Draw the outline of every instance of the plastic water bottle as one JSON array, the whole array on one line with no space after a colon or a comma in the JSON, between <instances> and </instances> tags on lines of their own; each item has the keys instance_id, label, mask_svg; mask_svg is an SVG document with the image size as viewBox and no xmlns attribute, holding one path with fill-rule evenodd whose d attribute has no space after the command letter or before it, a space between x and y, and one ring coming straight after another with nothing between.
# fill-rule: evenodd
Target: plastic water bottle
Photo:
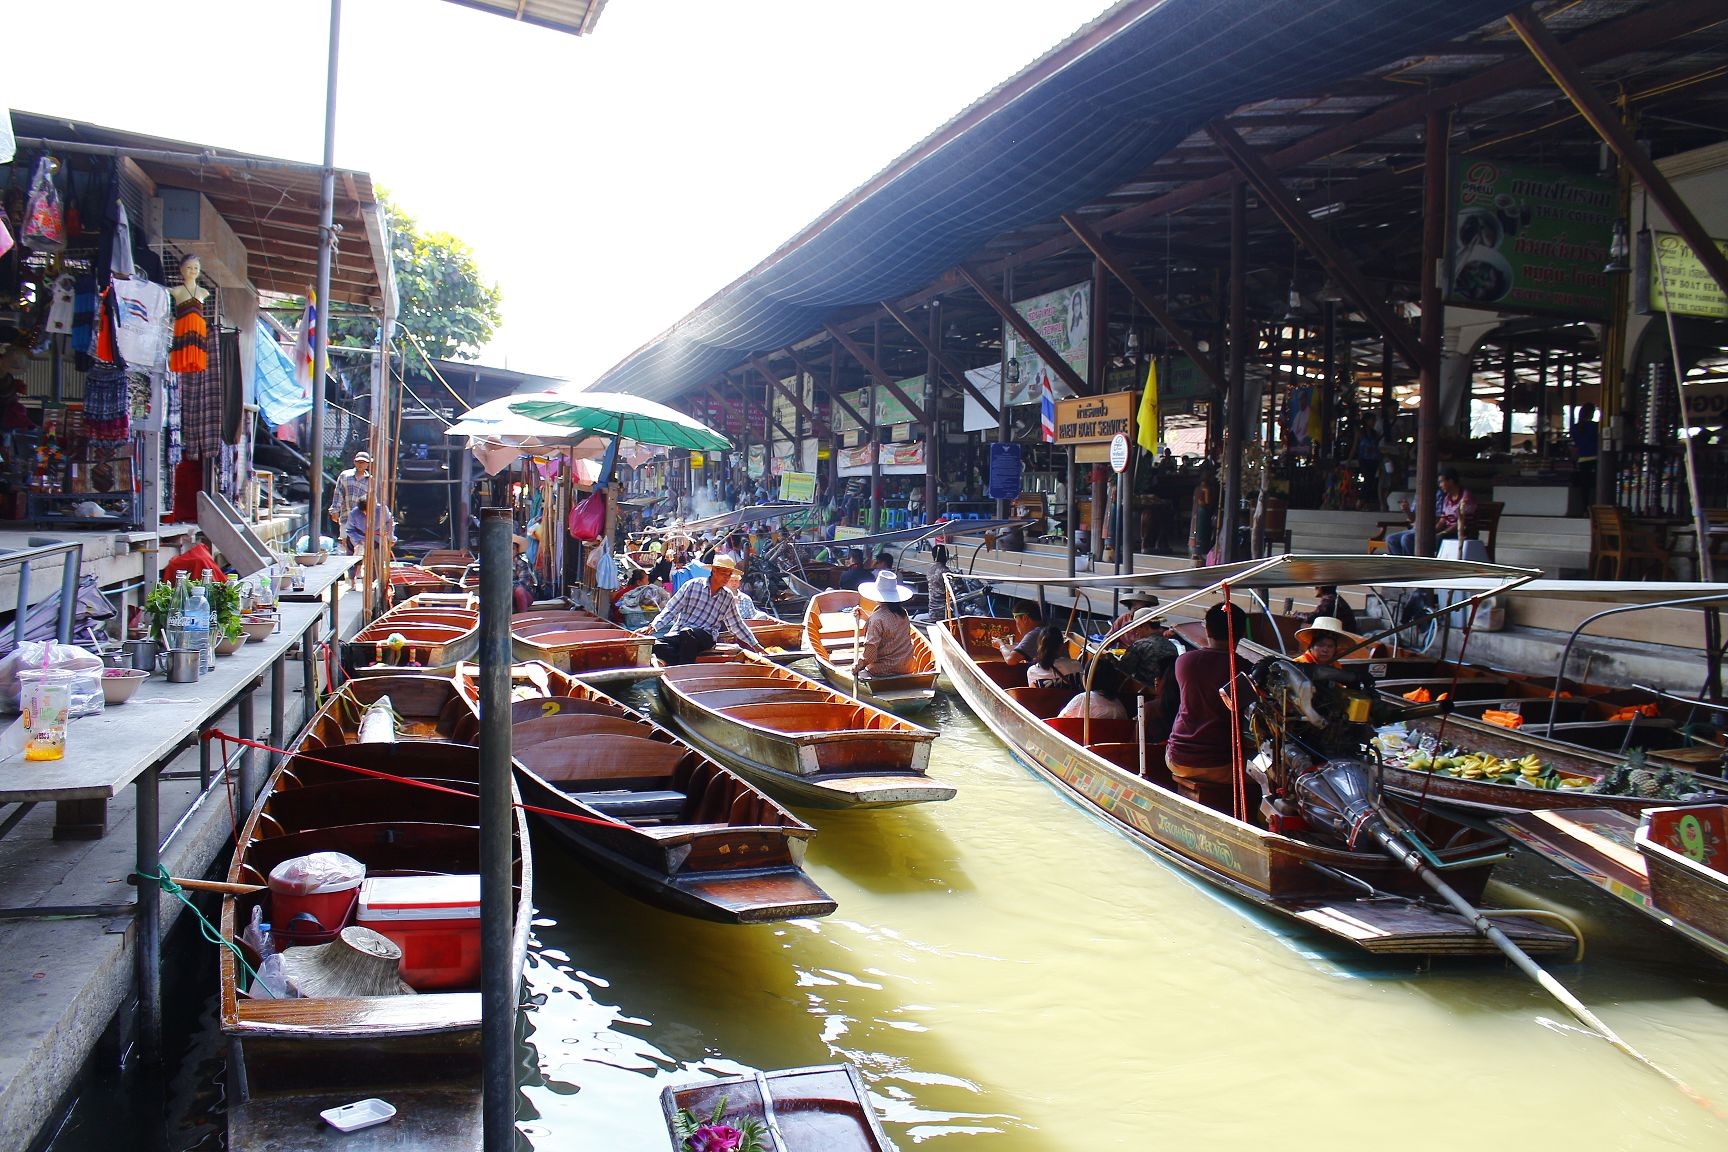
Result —
<instances>
[{"instance_id":1,"label":"plastic water bottle","mask_svg":"<svg viewBox=\"0 0 1728 1152\"><path fill-rule=\"evenodd\" d=\"M176 574L175 585L169 614L167 619L165 641L170 649L186 647L186 611L190 598L188 583L188 574L183 570Z\"/></svg>"},{"instance_id":2,"label":"plastic water bottle","mask_svg":"<svg viewBox=\"0 0 1728 1152\"><path fill-rule=\"evenodd\" d=\"M265 567L259 575L257 599L260 608L269 608L274 606L275 600L274 589L271 576L273 565Z\"/></svg>"},{"instance_id":3,"label":"plastic water bottle","mask_svg":"<svg viewBox=\"0 0 1728 1152\"><path fill-rule=\"evenodd\" d=\"M192 585L190 592L190 597L186 611L185 640L184 646L201 652L200 671L209 671L213 664L210 642L211 626L211 609L203 585Z\"/></svg>"},{"instance_id":4,"label":"plastic water bottle","mask_svg":"<svg viewBox=\"0 0 1728 1152\"><path fill-rule=\"evenodd\" d=\"M200 583L204 591L206 602L210 607L210 627L207 635L206 650L203 670L207 672L214 670L215 658L215 647L221 640L220 622L215 614L213 589L214 581L213 573L208 569L203 569Z\"/></svg>"}]
</instances>

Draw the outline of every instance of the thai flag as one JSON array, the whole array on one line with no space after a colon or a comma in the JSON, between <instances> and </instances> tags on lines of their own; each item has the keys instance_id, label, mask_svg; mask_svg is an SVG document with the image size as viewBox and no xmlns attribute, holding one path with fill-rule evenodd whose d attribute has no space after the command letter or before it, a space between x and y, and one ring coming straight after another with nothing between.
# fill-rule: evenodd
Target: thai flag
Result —
<instances>
[{"instance_id":1,"label":"thai flag","mask_svg":"<svg viewBox=\"0 0 1728 1152\"><path fill-rule=\"evenodd\" d=\"M1042 440L1046 443L1055 443L1057 434L1055 400L1049 375L1047 371L1041 374L1041 412Z\"/></svg>"}]
</instances>

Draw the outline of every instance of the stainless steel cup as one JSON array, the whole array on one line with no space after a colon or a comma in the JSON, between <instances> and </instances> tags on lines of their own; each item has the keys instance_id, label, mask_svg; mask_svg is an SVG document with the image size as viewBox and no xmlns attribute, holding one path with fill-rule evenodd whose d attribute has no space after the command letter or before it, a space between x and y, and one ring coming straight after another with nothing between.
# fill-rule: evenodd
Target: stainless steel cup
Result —
<instances>
[{"instance_id":1,"label":"stainless steel cup","mask_svg":"<svg viewBox=\"0 0 1728 1152\"><path fill-rule=\"evenodd\" d=\"M198 682L203 654L200 649L172 649L167 652L168 666L167 678L170 683L182 684Z\"/></svg>"},{"instance_id":2,"label":"stainless steel cup","mask_svg":"<svg viewBox=\"0 0 1728 1152\"><path fill-rule=\"evenodd\" d=\"M157 672L158 659L162 650L160 643L153 639L126 640L124 648L130 659L130 667L148 672Z\"/></svg>"}]
</instances>

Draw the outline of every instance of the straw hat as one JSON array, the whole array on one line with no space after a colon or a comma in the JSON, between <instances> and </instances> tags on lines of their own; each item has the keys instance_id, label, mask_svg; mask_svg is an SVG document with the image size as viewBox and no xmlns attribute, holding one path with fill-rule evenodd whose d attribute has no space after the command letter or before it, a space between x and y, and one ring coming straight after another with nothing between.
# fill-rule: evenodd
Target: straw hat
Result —
<instances>
[{"instance_id":1,"label":"straw hat","mask_svg":"<svg viewBox=\"0 0 1728 1152\"><path fill-rule=\"evenodd\" d=\"M400 979L401 947L376 931L358 925L342 929L336 940L326 944L286 949L282 954L287 975L306 997L363 997L411 994L415 991Z\"/></svg>"},{"instance_id":2,"label":"straw hat","mask_svg":"<svg viewBox=\"0 0 1728 1152\"><path fill-rule=\"evenodd\" d=\"M1159 598L1152 592L1142 589L1134 589L1120 596L1120 602L1125 605L1136 604L1155 606L1160 603Z\"/></svg>"},{"instance_id":3,"label":"straw hat","mask_svg":"<svg viewBox=\"0 0 1728 1152\"><path fill-rule=\"evenodd\" d=\"M911 600L917 594L909 587L900 583L896 573L889 569L877 570L875 580L861 583L858 590L860 596L881 603L899 603Z\"/></svg>"},{"instance_id":4,"label":"straw hat","mask_svg":"<svg viewBox=\"0 0 1728 1152\"><path fill-rule=\"evenodd\" d=\"M1333 635L1346 644L1357 644L1362 638L1346 630L1340 618L1328 616L1321 616L1315 618L1309 625L1297 631L1296 636L1297 640L1305 645L1310 644L1316 635Z\"/></svg>"},{"instance_id":5,"label":"straw hat","mask_svg":"<svg viewBox=\"0 0 1728 1152\"><path fill-rule=\"evenodd\" d=\"M736 561L731 555L724 553L715 553L710 566L710 570L736 570L738 566Z\"/></svg>"}]
</instances>

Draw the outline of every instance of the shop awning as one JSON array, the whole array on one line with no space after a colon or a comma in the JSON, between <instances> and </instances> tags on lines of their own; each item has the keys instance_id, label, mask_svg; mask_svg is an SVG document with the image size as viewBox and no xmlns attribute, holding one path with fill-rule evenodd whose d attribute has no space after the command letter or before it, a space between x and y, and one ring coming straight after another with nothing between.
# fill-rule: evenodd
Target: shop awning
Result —
<instances>
[{"instance_id":1,"label":"shop awning","mask_svg":"<svg viewBox=\"0 0 1728 1152\"><path fill-rule=\"evenodd\" d=\"M838 308L856 308L916 290L1005 233L1044 222L1101 197L1142 173L1208 119L1248 102L1316 88L1329 80L1363 73L1465 34L1516 8L1510 0L1406 0L1399 4L1316 4L1309 0L1126 0L964 111L678 323L601 376L593 387L665 400L737 364L753 350L772 349L809 336Z\"/></svg>"}]
</instances>

